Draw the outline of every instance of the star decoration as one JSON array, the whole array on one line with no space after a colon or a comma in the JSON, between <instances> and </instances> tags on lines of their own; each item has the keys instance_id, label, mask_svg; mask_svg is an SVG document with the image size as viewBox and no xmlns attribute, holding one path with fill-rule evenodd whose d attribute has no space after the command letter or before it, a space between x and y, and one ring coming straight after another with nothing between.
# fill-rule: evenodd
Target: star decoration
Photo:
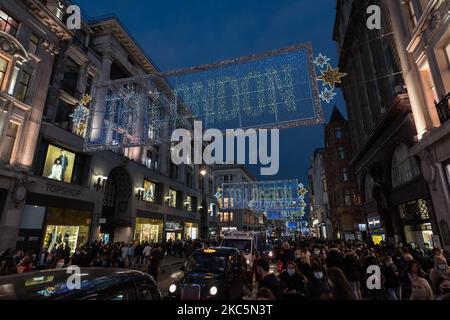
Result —
<instances>
[{"instance_id":1,"label":"star decoration","mask_svg":"<svg viewBox=\"0 0 450 320\"><path fill-rule=\"evenodd\" d=\"M320 95L319 96L322 100L328 102L326 103L330 103L334 98L337 94L332 90L327 89L329 88L324 88Z\"/></svg>"},{"instance_id":2,"label":"star decoration","mask_svg":"<svg viewBox=\"0 0 450 320\"><path fill-rule=\"evenodd\" d=\"M322 68L327 65L330 60L331 59L324 55L323 55L320 53L318 57L315 58L314 63L317 66L321 68Z\"/></svg>"},{"instance_id":3,"label":"star decoration","mask_svg":"<svg viewBox=\"0 0 450 320\"><path fill-rule=\"evenodd\" d=\"M338 84L342 83L341 78L347 75L346 73L341 73L339 72L339 68L333 68L328 63L327 70L323 71L322 69L321 73L321 76L317 78L317 80L322 81L323 81L325 85L329 85L332 90L334 90L337 82Z\"/></svg>"},{"instance_id":4,"label":"star decoration","mask_svg":"<svg viewBox=\"0 0 450 320\"><path fill-rule=\"evenodd\" d=\"M86 96L85 94L80 102L83 106L87 106L91 101L92 100L91 96L86 94Z\"/></svg>"},{"instance_id":5,"label":"star decoration","mask_svg":"<svg viewBox=\"0 0 450 320\"><path fill-rule=\"evenodd\" d=\"M88 109L82 105L79 105L79 106L75 108L73 113L68 116L73 119L73 123L76 127L80 126L78 125L83 122L89 114L89 109Z\"/></svg>"}]
</instances>

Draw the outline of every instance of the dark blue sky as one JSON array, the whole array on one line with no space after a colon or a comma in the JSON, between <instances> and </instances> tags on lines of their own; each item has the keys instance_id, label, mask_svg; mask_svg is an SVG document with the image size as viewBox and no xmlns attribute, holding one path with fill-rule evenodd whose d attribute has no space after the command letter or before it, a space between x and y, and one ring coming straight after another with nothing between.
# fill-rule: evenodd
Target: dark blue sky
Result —
<instances>
[{"instance_id":1,"label":"dark blue sky","mask_svg":"<svg viewBox=\"0 0 450 320\"><path fill-rule=\"evenodd\" d=\"M123 23L158 67L162 71L198 65L261 52L300 43L311 41L315 55L322 53L332 58L332 64L337 65L336 47L332 39L335 11L335 0L171 0L160 1L127 0L76 0L82 8L91 17L112 13L118 16ZM280 134L280 170L277 176L262 177L266 180L289 179L297 178L307 185L307 175L311 154L315 149L323 146L323 125L313 127L282 130ZM333 104L322 103L327 121L331 114ZM339 96L335 102L345 114L345 106L339 90ZM260 171L252 168L256 175Z\"/></svg>"}]
</instances>

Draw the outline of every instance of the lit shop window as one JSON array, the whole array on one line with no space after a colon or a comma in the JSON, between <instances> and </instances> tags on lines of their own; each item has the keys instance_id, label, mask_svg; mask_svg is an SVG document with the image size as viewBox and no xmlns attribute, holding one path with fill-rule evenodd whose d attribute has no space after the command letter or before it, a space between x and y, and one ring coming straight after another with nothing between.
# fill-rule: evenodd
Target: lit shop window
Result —
<instances>
[{"instance_id":1,"label":"lit shop window","mask_svg":"<svg viewBox=\"0 0 450 320\"><path fill-rule=\"evenodd\" d=\"M163 226L163 220L151 219L141 218L137 217L136 220L136 226L134 240L138 242L146 242L153 243L158 242L162 240Z\"/></svg>"},{"instance_id":2,"label":"lit shop window","mask_svg":"<svg viewBox=\"0 0 450 320\"><path fill-rule=\"evenodd\" d=\"M156 196L155 197L156 191L156 184L148 180L144 180L144 191L143 200L149 202L155 202Z\"/></svg>"},{"instance_id":3,"label":"lit shop window","mask_svg":"<svg viewBox=\"0 0 450 320\"><path fill-rule=\"evenodd\" d=\"M186 198L186 201L185 206L187 211L192 211L192 197L188 195Z\"/></svg>"},{"instance_id":4,"label":"lit shop window","mask_svg":"<svg viewBox=\"0 0 450 320\"><path fill-rule=\"evenodd\" d=\"M169 193L168 200L169 201L168 205L171 207L176 207L177 203L176 199L177 197L177 192L175 190L171 189L169 189Z\"/></svg>"}]
</instances>

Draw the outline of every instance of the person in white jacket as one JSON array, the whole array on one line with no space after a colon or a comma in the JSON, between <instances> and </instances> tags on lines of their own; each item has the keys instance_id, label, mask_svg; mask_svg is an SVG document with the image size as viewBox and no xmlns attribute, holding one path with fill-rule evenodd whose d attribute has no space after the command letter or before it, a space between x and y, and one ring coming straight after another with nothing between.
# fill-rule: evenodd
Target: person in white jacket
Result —
<instances>
[{"instance_id":1,"label":"person in white jacket","mask_svg":"<svg viewBox=\"0 0 450 320\"><path fill-rule=\"evenodd\" d=\"M52 167L50 176L48 176L48 178L61 181L62 167L61 162L59 158L57 158L54 162L53 166Z\"/></svg>"}]
</instances>

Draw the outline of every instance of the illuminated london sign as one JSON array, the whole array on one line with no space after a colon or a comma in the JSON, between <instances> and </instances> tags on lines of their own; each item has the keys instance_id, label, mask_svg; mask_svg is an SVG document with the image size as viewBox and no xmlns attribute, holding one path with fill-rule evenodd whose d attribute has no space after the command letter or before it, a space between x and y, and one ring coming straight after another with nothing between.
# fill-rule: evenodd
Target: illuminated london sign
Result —
<instances>
[{"instance_id":1,"label":"illuminated london sign","mask_svg":"<svg viewBox=\"0 0 450 320\"><path fill-rule=\"evenodd\" d=\"M304 200L299 192L299 185L297 180L287 180L285 181L266 181L252 182L230 183L223 183L220 191L220 195L221 208L230 210L237 209L247 209L264 212L271 211L286 211L293 210L298 212L302 210Z\"/></svg>"},{"instance_id":2,"label":"illuminated london sign","mask_svg":"<svg viewBox=\"0 0 450 320\"><path fill-rule=\"evenodd\" d=\"M323 124L323 115L312 48L310 44L301 44L295 46L192 68L111 81L96 85L94 89L94 102L89 116L87 136L85 140L85 150L90 151L131 147L159 143L170 140L170 134L177 128L191 128L194 120L202 121L204 127L217 129L223 132L227 129L247 128L260 129L276 129Z\"/></svg>"}]
</instances>

